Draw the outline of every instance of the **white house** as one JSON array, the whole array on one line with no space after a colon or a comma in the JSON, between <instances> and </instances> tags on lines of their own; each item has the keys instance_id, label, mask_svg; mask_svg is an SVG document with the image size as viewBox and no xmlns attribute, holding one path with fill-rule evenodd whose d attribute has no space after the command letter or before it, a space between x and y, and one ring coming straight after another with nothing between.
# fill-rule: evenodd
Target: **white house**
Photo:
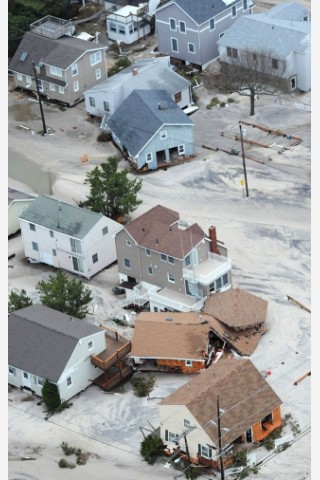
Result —
<instances>
[{"instance_id":1,"label":"white house","mask_svg":"<svg viewBox=\"0 0 320 480\"><path fill-rule=\"evenodd\" d=\"M19 232L20 228L19 217L23 209L27 207L31 203L34 201L35 195L28 194L8 187L8 236L14 235Z\"/></svg>"},{"instance_id":2,"label":"white house","mask_svg":"<svg viewBox=\"0 0 320 480\"><path fill-rule=\"evenodd\" d=\"M151 18L148 14L148 3L142 3L137 6L127 5L117 10L113 13L107 15L106 21L107 33L109 40L129 45L144 38L146 36L151 33Z\"/></svg>"},{"instance_id":3,"label":"white house","mask_svg":"<svg viewBox=\"0 0 320 480\"><path fill-rule=\"evenodd\" d=\"M91 362L91 356L96 355L106 350L106 338L105 329L93 325L40 304L20 309L10 314L8 321L8 383L18 388L26 389L41 397L43 384L47 380L57 386L61 400L66 401L85 389L103 372Z\"/></svg>"},{"instance_id":4,"label":"white house","mask_svg":"<svg viewBox=\"0 0 320 480\"><path fill-rule=\"evenodd\" d=\"M44 195L39 195L26 209L22 211L19 218L23 245L25 256L31 261L43 263L87 278L91 277L117 260L115 241L115 235L123 228L121 224L101 214L95 213L89 210L68 204Z\"/></svg>"}]
</instances>

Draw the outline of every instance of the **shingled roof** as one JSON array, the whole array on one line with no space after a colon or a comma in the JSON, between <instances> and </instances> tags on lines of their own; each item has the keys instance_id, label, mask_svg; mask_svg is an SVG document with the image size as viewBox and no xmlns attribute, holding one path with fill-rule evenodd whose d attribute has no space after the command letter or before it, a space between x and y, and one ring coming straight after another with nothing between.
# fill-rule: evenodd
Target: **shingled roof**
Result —
<instances>
[{"instance_id":1,"label":"shingled roof","mask_svg":"<svg viewBox=\"0 0 320 480\"><path fill-rule=\"evenodd\" d=\"M59 379L80 339L99 333L105 329L89 324L84 321L45 306L41 304L36 304L11 313L8 320L8 363L10 365L56 383Z\"/></svg>"},{"instance_id":2,"label":"shingled roof","mask_svg":"<svg viewBox=\"0 0 320 480\"><path fill-rule=\"evenodd\" d=\"M179 226L179 214L175 211L159 205L157 205L127 224L125 229L135 241L139 245L154 251L160 252L181 260L196 246L206 237L204 231L195 223L190 226Z\"/></svg>"},{"instance_id":3,"label":"shingled roof","mask_svg":"<svg viewBox=\"0 0 320 480\"><path fill-rule=\"evenodd\" d=\"M211 315L227 326L234 329L245 329L259 326L266 321L268 302L261 298L239 288L235 288L222 292L218 292L208 297L205 302L203 312Z\"/></svg>"},{"instance_id":4,"label":"shingled roof","mask_svg":"<svg viewBox=\"0 0 320 480\"><path fill-rule=\"evenodd\" d=\"M225 411L221 417L221 426L230 430L223 433L223 444L231 443L257 422L269 414L277 407L281 405L282 401L249 359L236 360L232 359L221 359L217 364L200 373L160 402L159 405L185 405L211 438L215 445L218 445L218 435L217 428L208 421L213 420L217 425L217 396L219 395L220 409Z\"/></svg>"},{"instance_id":5,"label":"shingled roof","mask_svg":"<svg viewBox=\"0 0 320 480\"><path fill-rule=\"evenodd\" d=\"M169 3L175 3L195 21L199 25L205 22L231 7L232 5L236 4L236 1L232 2L228 2L228 6L223 0L196 0L198 1L190 0L175 0Z\"/></svg>"}]
</instances>

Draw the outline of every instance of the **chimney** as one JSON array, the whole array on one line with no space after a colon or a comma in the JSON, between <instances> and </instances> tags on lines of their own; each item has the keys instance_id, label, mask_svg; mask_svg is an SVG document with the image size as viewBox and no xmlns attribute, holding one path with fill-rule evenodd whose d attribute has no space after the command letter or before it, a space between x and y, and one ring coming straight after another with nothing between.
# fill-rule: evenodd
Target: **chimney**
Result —
<instances>
[{"instance_id":1,"label":"chimney","mask_svg":"<svg viewBox=\"0 0 320 480\"><path fill-rule=\"evenodd\" d=\"M216 229L216 227L212 226L210 227L209 228L209 237L211 241L210 250L213 253L220 254L217 244Z\"/></svg>"}]
</instances>

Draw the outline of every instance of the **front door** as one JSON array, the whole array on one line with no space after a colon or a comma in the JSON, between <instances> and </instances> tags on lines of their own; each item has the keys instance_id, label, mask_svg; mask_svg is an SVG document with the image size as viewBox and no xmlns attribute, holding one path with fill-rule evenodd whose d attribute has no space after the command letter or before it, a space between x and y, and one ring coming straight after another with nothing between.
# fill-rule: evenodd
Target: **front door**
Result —
<instances>
[{"instance_id":1,"label":"front door","mask_svg":"<svg viewBox=\"0 0 320 480\"><path fill-rule=\"evenodd\" d=\"M25 388L29 388L30 389L31 387L30 376L27 372L23 372L23 385Z\"/></svg>"}]
</instances>

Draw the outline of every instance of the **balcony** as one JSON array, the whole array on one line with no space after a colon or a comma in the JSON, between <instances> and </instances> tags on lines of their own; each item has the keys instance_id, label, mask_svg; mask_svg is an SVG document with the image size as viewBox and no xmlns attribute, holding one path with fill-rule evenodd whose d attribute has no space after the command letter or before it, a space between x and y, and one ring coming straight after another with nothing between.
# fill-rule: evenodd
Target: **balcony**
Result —
<instances>
[{"instance_id":1,"label":"balcony","mask_svg":"<svg viewBox=\"0 0 320 480\"><path fill-rule=\"evenodd\" d=\"M213 281L222 276L227 272L231 271L231 260L227 257L217 254L210 252L208 254L208 258L202 262L196 265L193 265L183 269L183 278L200 284L206 286L210 285Z\"/></svg>"},{"instance_id":2,"label":"balcony","mask_svg":"<svg viewBox=\"0 0 320 480\"><path fill-rule=\"evenodd\" d=\"M30 25L30 31L38 35L52 39L57 39L65 35L73 35L75 30L74 22L67 20L62 19L48 15Z\"/></svg>"}]
</instances>

